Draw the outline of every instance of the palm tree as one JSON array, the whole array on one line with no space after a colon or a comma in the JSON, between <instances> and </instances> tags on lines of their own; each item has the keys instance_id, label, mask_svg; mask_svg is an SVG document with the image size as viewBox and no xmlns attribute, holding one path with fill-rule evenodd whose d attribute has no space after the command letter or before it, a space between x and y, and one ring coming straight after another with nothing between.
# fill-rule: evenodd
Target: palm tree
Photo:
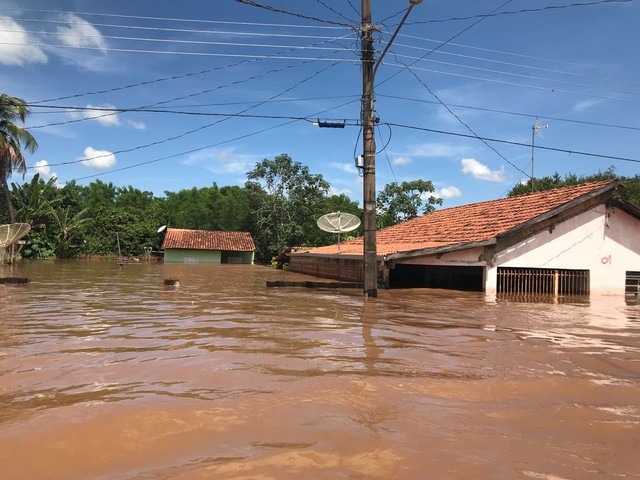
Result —
<instances>
[{"instance_id":1,"label":"palm tree","mask_svg":"<svg viewBox=\"0 0 640 480\"><path fill-rule=\"evenodd\" d=\"M17 120L23 124L31 112L24 100L0 93L0 183L5 193L11 223L15 223L15 213L8 184L8 179L15 170L24 176L26 172L26 162L22 152L23 148L31 153L35 152L38 147L36 140L26 129L16 124Z\"/></svg>"}]
</instances>

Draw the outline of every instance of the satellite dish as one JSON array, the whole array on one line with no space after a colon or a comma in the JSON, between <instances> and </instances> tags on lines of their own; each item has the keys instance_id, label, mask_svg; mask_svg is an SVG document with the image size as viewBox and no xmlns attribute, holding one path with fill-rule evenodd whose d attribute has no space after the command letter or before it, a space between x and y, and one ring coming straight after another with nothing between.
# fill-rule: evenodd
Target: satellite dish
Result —
<instances>
[{"instance_id":1,"label":"satellite dish","mask_svg":"<svg viewBox=\"0 0 640 480\"><path fill-rule=\"evenodd\" d=\"M15 223L9 224L0 225L0 248L5 248L10 246L17 242L21 239L29 232L31 228L29 224L25 223Z\"/></svg>"},{"instance_id":2,"label":"satellite dish","mask_svg":"<svg viewBox=\"0 0 640 480\"><path fill-rule=\"evenodd\" d=\"M157 233L160 233L164 231L167 227L168 226L164 225L158 228Z\"/></svg>"},{"instance_id":3,"label":"satellite dish","mask_svg":"<svg viewBox=\"0 0 640 480\"><path fill-rule=\"evenodd\" d=\"M340 234L352 231L359 227L361 222L357 216L347 213L335 212L321 216L317 221L317 226L324 231L338 234L338 254L340 251Z\"/></svg>"}]
</instances>

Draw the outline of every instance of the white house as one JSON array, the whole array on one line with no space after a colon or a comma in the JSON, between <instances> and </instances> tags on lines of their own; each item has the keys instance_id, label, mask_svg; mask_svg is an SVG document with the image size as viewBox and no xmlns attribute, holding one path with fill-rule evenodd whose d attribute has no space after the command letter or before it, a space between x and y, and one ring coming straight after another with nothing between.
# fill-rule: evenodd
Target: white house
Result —
<instances>
[{"instance_id":1,"label":"white house","mask_svg":"<svg viewBox=\"0 0 640 480\"><path fill-rule=\"evenodd\" d=\"M622 186L618 180L606 180L435 211L380 231L376 234L380 283L388 288L430 287L482 291L489 293L515 293L569 295L586 295L590 293L638 295L640 290L640 209L615 197L615 191ZM336 245L293 252L290 256L290 270L330 278L352 281L363 281L362 258L363 238L341 243L339 253Z\"/></svg>"}]
</instances>

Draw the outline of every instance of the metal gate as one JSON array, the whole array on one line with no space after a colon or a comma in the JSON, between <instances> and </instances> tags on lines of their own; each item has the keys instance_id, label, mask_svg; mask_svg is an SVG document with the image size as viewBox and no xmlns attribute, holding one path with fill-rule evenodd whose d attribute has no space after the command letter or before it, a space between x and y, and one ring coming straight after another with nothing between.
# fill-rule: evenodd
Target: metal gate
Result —
<instances>
[{"instance_id":1,"label":"metal gate","mask_svg":"<svg viewBox=\"0 0 640 480\"><path fill-rule=\"evenodd\" d=\"M640 299L640 271L626 271L625 290L625 296L628 301L631 300L638 302Z\"/></svg>"},{"instance_id":2,"label":"metal gate","mask_svg":"<svg viewBox=\"0 0 640 480\"><path fill-rule=\"evenodd\" d=\"M589 295L589 270L544 269L534 268L498 267L497 274L497 293L523 293L537 295Z\"/></svg>"}]
</instances>

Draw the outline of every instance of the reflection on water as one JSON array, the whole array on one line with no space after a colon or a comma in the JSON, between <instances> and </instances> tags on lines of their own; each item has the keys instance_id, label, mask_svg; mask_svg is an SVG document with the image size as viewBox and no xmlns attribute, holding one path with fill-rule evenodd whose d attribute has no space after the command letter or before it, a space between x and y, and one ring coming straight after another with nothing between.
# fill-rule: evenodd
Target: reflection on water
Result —
<instances>
[{"instance_id":1,"label":"reflection on water","mask_svg":"<svg viewBox=\"0 0 640 480\"><path fill-rule=\"evenodd\" d=\"M29 285L0 285L0 461L5 479L242 479L357 478L361 479L492 478L592 479L637 478L636 450L640 439L640 307L625 303L624 298L598 297L541 302L536 299L488 297L483 294L422 289L381 291L378 298L365 300L358 290L266 288L266 280L301 280L307 277L258 266L131 264L80 261L27 263L0 269L0 276L29 276ZM164 279L180 279L179 287L164 285Z\"/></svg>"}]
</instances>

